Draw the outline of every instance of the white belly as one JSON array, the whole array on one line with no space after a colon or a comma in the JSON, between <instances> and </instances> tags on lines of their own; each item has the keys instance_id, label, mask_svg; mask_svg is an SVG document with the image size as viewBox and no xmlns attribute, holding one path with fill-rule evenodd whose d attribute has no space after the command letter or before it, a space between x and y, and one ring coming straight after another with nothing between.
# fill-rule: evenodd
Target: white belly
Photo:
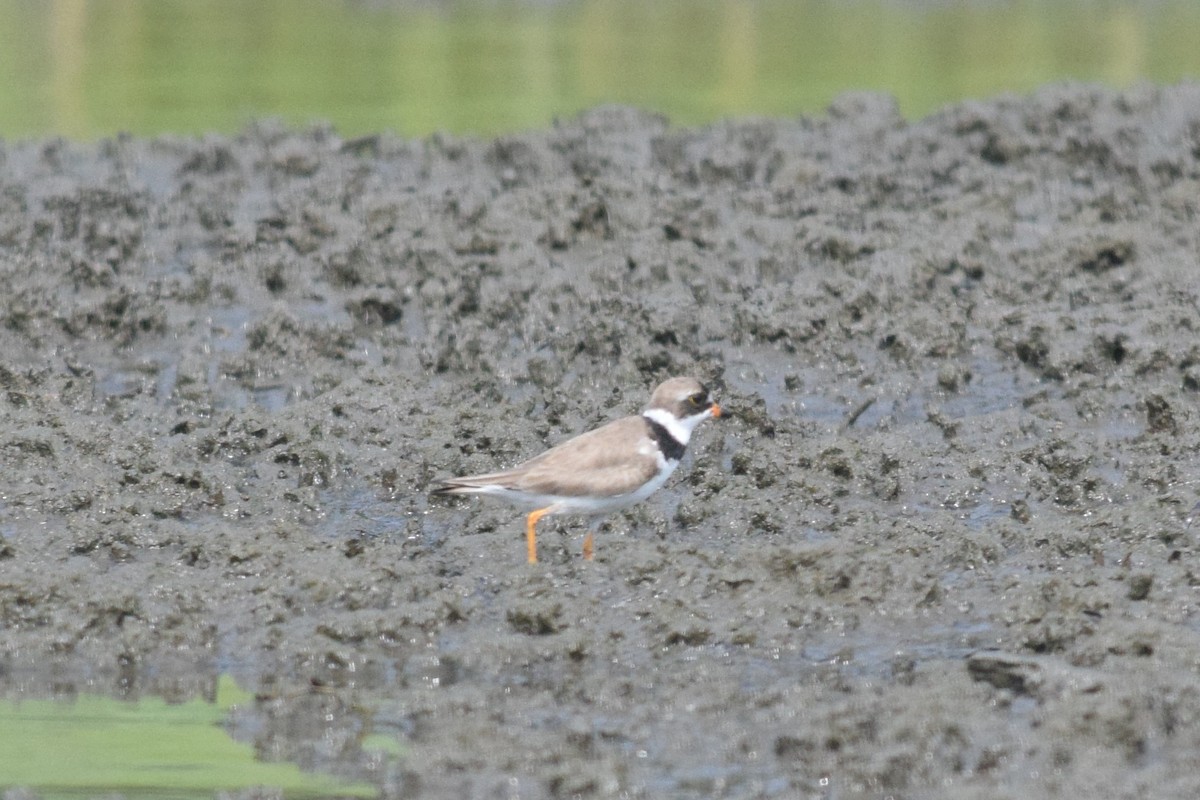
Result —
<instances>
[{"instance_id":1,"label":"white belly","mask_svg":"<svg viewBox=\"0 0 1200 800\"><path fill-rule=\"evenodd\" d=\"M660 470L652 479L634 491L622 494L609 496L583 496L567 497L552 495L543 495L497 488L492 491L481 491L480 494L490 494L531 509L546 508L549 515L566 514L597 515L612 512L635 504L644 500L664 485L680 462L669 462L664 459L660 464Z\"/></svg>"}]
</instances>

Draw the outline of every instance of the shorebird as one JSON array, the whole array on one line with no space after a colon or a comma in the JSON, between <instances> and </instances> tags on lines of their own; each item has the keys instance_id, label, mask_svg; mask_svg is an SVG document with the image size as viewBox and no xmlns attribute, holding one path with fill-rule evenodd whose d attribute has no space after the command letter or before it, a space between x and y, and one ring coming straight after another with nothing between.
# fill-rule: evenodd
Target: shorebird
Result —
<instances>
[{"instance_id":1,"label":"shorebird","mask_svg":"<svg viewBox=\"0 0 1200 800\"><path fill-rule=\"evenodd\" d=\"M561 514L600 515L641 502L662 486L679 464L694 429L705 420L722 415L708 388L694 377L675 377L662 382L653 392L647 408L639 415L622 418L566 441L510 469L492 473L441 480L432 494L477 494L500 498L516 505L531 509L526 520L528 563L537 563L536 524L544 516ZM593 555L593 535L589 530L583 542L583 556L590 561Z\"/></svg>"}]
</instances>

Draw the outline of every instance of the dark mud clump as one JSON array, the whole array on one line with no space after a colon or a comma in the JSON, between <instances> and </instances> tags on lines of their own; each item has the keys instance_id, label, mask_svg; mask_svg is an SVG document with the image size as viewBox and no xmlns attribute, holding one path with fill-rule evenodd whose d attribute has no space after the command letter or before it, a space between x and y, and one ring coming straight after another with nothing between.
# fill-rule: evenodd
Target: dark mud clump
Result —
<instances>
[{"instance_id":1,"label":"dark mud clump","mask_svg":"<svg viewBox=\"0 0 1200 800\"><path fill-rule=\"evenodd\" d=\"M257 126L234 138L11 143L0 149L0 464L0 685L10 697L83 689L189 697L226 672L255 691L259 751L377 780L389 796L450 797L1193 797L1200 793L1198 525L1188 527L1200 490L1200 88L1111 91L1073 86L954 108L909 124L881 97L847 96L820 119L738 121L691 131L627 109L600 109L548 131L493 140L358 138ZM710 381L734 417L701 427L679 476L652 500L610 520L591 564L578 558L582 526L565 519L543 522L540 566L525 565L520 514L504 505L427 498L432 478L505 466L571 434L639 408L657 379L691 373ZM365 732L397 737L406 753L380 764L358 747Z\"/></svg>"}]
</instances>

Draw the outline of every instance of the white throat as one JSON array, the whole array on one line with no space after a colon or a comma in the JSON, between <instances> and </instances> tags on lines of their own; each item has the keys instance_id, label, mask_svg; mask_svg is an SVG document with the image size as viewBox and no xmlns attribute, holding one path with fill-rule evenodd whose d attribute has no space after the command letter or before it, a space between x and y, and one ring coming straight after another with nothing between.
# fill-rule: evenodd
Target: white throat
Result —
<instances>
[{"instance_id":1,"label":"white throat","mask_svg":"<svg viewBox=\"0 0 1200 800\"><path fill-rule=\"evenodd\" d=\"M687 446L692 432L696 426L710 415L708 411L680 419L664 409L658 408L652 408L643 412L643 416L663 426L677 442Z\"/></svg>"}]
</instances>

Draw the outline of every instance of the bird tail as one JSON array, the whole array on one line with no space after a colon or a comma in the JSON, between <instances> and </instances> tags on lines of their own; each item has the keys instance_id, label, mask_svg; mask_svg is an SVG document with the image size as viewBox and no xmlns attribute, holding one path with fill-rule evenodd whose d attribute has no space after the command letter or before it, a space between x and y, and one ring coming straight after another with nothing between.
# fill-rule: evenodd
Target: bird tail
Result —
<instances>
[{"instance_id":1,"label":"bird tail","mask_svg":"<svg viewBox=\"0 0 1200 800\"><path fill-rule=\"evenodd\" d=\"M436 495L470 494L485 493L496 486L499 479L503 477L504 473L497 473L493 474L442 479L437 481L437 485L431 490L431 494Z\"/></svg>"}]
</instances>

